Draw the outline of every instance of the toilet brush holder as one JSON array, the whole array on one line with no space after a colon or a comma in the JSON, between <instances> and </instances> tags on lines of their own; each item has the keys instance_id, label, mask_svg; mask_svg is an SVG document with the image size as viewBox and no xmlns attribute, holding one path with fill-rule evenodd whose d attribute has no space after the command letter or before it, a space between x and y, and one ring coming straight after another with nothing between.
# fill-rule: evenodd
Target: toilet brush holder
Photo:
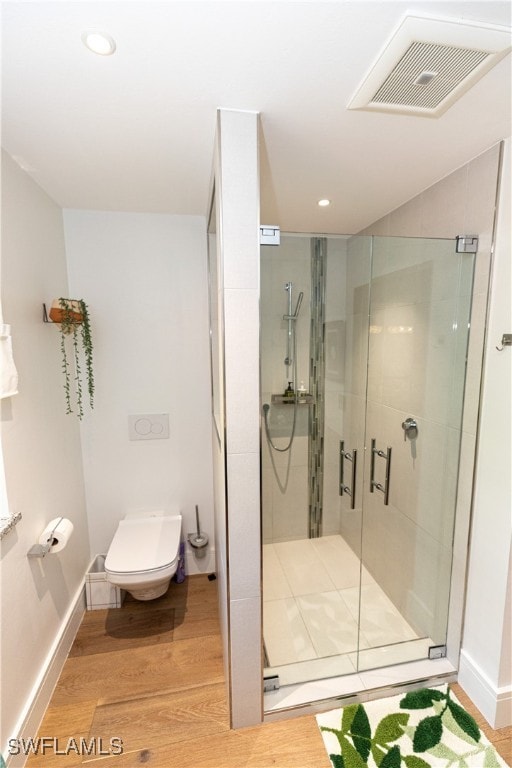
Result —
<instances>
[{"instance_id":1,"label":"toilet brush holder","mask_svg":"<svg viewBox=\"0 0 512 768\"><path fill-rule=\"evenodd\" d=\"M188 533L188 541L193 549L195 556L200 559L205 557L208 543L208 535L200 531L200 527L198 506L196 505L195 509L196 511L196 533Z\"/></svg>"},{"instance_id":2,"label":"toilet brush holder","mask_svg":"<svg viewBox=\"0 0 512 768\"><path fill-rule=\"evenodd\" d=\"M208 536L205 534L188 533L188 540L190 544L194 551L194 555L198 558L204 558L206 555L206 550L208 543Z\"/></svg>"}]
</instances>

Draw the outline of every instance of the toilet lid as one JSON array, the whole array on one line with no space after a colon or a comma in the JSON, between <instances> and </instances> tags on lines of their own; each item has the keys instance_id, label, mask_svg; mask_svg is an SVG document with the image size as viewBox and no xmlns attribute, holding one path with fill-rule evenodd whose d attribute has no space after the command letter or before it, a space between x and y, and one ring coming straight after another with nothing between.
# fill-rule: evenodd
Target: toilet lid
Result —
<instances>
[{"instance_id":1,"label":"toilet lid","mask_svg":"<svg viewBox=\"0 0 512 768\"><path fill-rule=\"evenodd\" d=\"M179 549L181 526L181 516L169 516L121 520L107 555L104 570L117 573L124 573L141 572L165 567L175 560Z\"/></svg>"}]
</instances>

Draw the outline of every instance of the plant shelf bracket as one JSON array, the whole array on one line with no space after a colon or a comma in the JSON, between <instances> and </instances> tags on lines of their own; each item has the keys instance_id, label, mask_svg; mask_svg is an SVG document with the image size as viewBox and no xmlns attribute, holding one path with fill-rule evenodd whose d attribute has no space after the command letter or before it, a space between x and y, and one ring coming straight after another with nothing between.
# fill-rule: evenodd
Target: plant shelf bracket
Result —
<instances>
[{"instance_id":1,"label":"plant shelf bracket","mask_svg":"<svg viewBox=\"0 0 512 768\"><path fill-rule=\"evenodd\" d=\"M43 309L43 323L57 325L61 325L58 322L51 320L48 314L47 309L46 303L42 303ZM76 324L79 325L81 324L81 321L75 321Z\"/></svg>"}]
</instances>

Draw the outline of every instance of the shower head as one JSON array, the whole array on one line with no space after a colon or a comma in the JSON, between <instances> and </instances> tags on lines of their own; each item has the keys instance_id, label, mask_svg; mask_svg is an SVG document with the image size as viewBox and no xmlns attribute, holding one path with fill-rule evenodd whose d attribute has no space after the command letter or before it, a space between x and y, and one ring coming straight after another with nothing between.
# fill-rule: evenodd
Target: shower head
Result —
<instances>
[{"instance_id":1,"label":"shower head","mask_svg":"<svg viewBox=\"0 0 512 768\"><path fill-rule=\"evenodd\" d=\"M263 411L265 417L267 415L269 410L270 410L270 406L268 403L264 403L266 404L263 404Z\"/></svg>"}]
</instances>

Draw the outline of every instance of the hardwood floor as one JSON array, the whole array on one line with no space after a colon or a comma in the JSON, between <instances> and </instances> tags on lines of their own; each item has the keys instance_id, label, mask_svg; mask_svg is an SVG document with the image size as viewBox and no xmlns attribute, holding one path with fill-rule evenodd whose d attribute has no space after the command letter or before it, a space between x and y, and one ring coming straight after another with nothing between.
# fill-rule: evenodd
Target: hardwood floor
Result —
<instances>
[{"instance_id":1,"label":"hardwood floor","mask_svg":"<svg viewBox=\"0 0 512 768\"><path fill-rule=\"evenodd\" d=\"M70 739L85 739L88 745L93 737L104 752L108 751L111 737L119 737L123 743L123 755L58 755L50 747L44 755L31 756L26 766L74 768L88 763L93 768L134 768L139 765L162 768L331 768L313 716L234 731L229 731L229 717L218 620L216 583L205 576L194 576L179 585L173 582L166 596L147 603L137 602L127 596L122 609L87 612L66 662L38 735L58 738L58 749L64 752Z\"/></svg>"},{"instance_id":2,"label":"hardwood floor","mask_svg":"<svg viewBox=\"0 0 512 768\"><path fill-rule=\"evenodd\" d=\"M498 730L493 729L487 722L483 716L475 706L471 700L459 685L456 683L450 686L453 690L458 699L465 708L474 718L482 731L508 765L512 767L512 725Z\"/></svg>"},{"instance_id":3,"label":"hardwood floor","mask_svg":"<svg viewBox=\"0 0 512 768\"><path fill-rule=\"evenodd\" d=\"M314 716L306 716L234 731L230 730L217 609L216 583L205 576L192 576L179 585L173 582L166 596L147 603L137 602L128 596L121 609L87 612L64 667L38 735L57 739L58 755L52 746L44 754L32 755L27 763L28 768L76 768L88 764L92 768L135 768L140 765L156 768L325 768L331 768ZM458 686L454 686L456 694L481 725L483 730L505 759L509 761L511 729L492 731ZM78 745L83 738L91 753L82 756L66 748L71 738ZM110 754L110 738L122 739L123 754Z\"/></svg>"}]
</instances>

